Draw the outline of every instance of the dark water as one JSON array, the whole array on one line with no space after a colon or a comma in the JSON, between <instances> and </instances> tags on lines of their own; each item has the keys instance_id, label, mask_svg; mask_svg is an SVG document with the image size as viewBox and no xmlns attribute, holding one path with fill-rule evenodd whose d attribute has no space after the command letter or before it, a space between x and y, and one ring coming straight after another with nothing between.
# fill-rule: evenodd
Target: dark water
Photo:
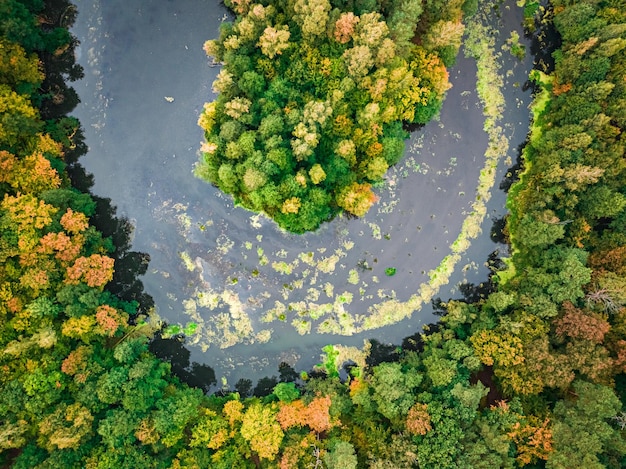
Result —
<instances>
[{"instance_id":1,"label":"dark water","mask_svg":"<svg viewBox=\"0 0 626 469\"><path fill-rule=\"evenodd\" d=\"M389 171L377 205L361 220L336 219L316 232L297 237L280 231L272 222L235 206L217 190L191 175L203 135L196 122L204 102L212 100L211 84L219 70L211 67L201 48L204 40L217 37L220 22L231 17L217 1L181 0L174 1L152 0L132 2L90 0L78 3L79 15L73 31L82 43L76 56L85 68L85 78L75 86L83 102L74 113L82 122L90 150L81 162L95 177L94 194L110 198L135 226L133 249L150 254L151 262L143 281L147 292L154 298L158 313L168 324L198 324L198 332L187 339L188 360L209 365L232 385L241 377L253 378L276 373L279 362L286 361L297 369L306 369L318 361L321 347L329 343L359 346L368 338L397 343L436 319L428 302L422 307L411 299L450 250L473 201L487 143L481 108L475 90L475 61L460 56L450 75L452 86L439 118L412 135L403 162ZM497 189L526 134L530 93L522 90L532 59L520 61L503 51L501 59L507 105L502 122L510 142L508 161L502 160L481 235L458 262L448 285L436 294L444 299L463 296L460 284L479 284L488 278L487 259L494 250L505 248L490 240L491 225L504 215L505 194ZM365 330L370 309L395 298L409 318L379 329ZM522 37L520 12L511 0L500 7L500 45L514 28ZM299 336L291 322L302 320L297 311L313 311L320 319L307 318L312 332ZM341 324L340 334L315 332L325 320ZM271 322L262 319L272 308L275 312ZM397 269L394 277L384 274L388 266Z\"/></svg>"}]
</instances>

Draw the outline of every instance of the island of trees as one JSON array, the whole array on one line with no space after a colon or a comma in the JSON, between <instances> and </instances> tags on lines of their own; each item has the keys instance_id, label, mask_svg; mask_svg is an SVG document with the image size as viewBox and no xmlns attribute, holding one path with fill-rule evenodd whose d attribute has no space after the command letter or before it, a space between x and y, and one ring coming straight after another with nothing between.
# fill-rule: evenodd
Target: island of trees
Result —
<instances>
[{"instance_id":1,"label":"island of trees","mask_svg":"<svg viewBox=\"0 0 626 469\"><path fill-rule=\"evenodd\" d=\"M622 132L626 123L626 5L623 0L554 0L541 21L552 22L563 43L554 54L554 69L534 73L537 87L533 122L519 180L510 190L507 230L513 253L507 269L494 274L490 286L472 301L451 301L443 304L441 322L393 347L373 342L343 373L344 349L326 346L324 363L318 371L299 374L282 365L279 377L263 380L253 389L245 382L211 395L181 382L147 347L154 334L143 304L115 286L124 247L95 227L100 218L96 200L76 187L80 170L74 158L81 145L79 123L65 116L74 95L62 80L81 76L73 64L73 38L58 24L69 25L75 12L66 1L6 0L0 3L0 410L0 466L18 468L366 468L626 468L626 246L626 170ZM531 17L539 5L530 2L525 8Z\"/></svg>"},{"instance_id":2,"label":"island of trees","mask_svg":"<svg viewBox=\"0 0 626 469\"><path fill-rule=\"evenodd\" d=\"M377 200L371 185L381 181L387 169L401 158L407 135L402 124L425 124L438 112L449 83L446 69L458 52L464 28L461 22L465 1L373 0L348 1L304 0L253 3L249 0L226 0L226 4L238 14L234 23L223 23L218 40L206 41L205 49L215 62L224 64L212 88L219 94L216 100L206 105L199 121L206 137L196 174L232 196L236 203L251 210L265 213L286 230L297 233L314 230L341 211L357 216L363 216Z\"/></svg>"}]
</instances>

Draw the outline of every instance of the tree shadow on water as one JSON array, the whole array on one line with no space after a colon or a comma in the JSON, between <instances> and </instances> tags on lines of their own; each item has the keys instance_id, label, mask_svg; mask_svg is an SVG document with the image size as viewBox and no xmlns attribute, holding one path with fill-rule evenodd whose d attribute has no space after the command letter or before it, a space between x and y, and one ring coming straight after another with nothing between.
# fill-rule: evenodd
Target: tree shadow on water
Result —
<instances>
[{"instance_id":1,"label":"tree shadow on water","mask_svg":"<svg viewBox=\"0 0 626 469\"><path fill-rule=\"evenodd\" d=\"M184 341L181 335L165 339L158 334L154 338L150 343L149 349L156 357L171 364L171 370L174 375L190 386L202 389L204 393L208 393L211 387L217 384L216 376L213 368L205 364L200 364L196 362L190 363L190 351L184 347Z\"/></svg>"}]
</instances>

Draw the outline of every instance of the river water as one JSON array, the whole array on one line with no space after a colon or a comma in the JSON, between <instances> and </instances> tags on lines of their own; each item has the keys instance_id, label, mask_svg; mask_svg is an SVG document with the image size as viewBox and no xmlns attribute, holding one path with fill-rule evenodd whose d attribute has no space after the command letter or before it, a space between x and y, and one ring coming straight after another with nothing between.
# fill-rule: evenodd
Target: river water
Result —
<instances>
[{"instance_id":1,"label":"river water","mask_svg":"<svg viewBox=\"0 0 626 469\"><path fill-rule=\"evenodd\" d=\"M362 219L337 218L315 232L299 236L282 232L269 220L237 207L217 189L191 175L203 135L196 122L204 103L214 98L210 85L220 69L211 66L202 49L203 41L217 37L220 23L233 18L217 0L137 1L87 0L78 2L79 15L72 31L81 42L76 58L85 69L85 78L74 85L82 101L74 113L82 122L89 151L81 162L95 177L94 194L109 198L134 225L133 249L149 253L152 262L143 280L147 292L154 298L158 314L169 324L197 325L197 331L185 339L192 361L209 365L231 385L243 377L254 379L276 373L278 364L283 360L298 369L307 369L319 360L320 348L329 343L360 347L365 339L374 338L381 342L398 343L435 319L431 305L407 308L407 318L390 326L366 330L371 309L391 300L405 305L449 252L473 201L487 143L482 114L475 88L476 62L460 55L449 76L454 87L449 91L439 118L411 135L404 160L388 172L377 205ZM506 108L501 122L511 145L498 168L497 182L502 180L525 138L531 94L523 86L533 61L529 56L520 61L504 50L499 59L505 79ZM505 194L495 185L481 235L463 255L448 283L437 295L445 300L462 297L458 285L484 283L489 272L485 264L491 251L506 248L490 240L491 225L505 214ZM509 0L500 7L498 49L514 29L522 36L520 10ZM396 269L393 277L385 274L387 267Z\"/></svg>"}]
</instances>

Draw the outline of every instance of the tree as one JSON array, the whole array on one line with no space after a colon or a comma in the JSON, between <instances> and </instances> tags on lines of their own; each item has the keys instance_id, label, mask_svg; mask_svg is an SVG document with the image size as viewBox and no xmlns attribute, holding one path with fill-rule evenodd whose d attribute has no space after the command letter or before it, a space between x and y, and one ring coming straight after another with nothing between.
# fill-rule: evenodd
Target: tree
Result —
<instances>
[{"instance_id":1,"label":"tree","mask_svg":"<svg viewBox=\"0 0 626 469\"><path fill-rule=\"evenodd\" d=\"M594 314L586 314L581 310L576 308L569 302L565 302L563 306L565 314L554 321L556 328L556 335L561 338L565 336L575 339L584 339L596 343L603 343L605 334L610 331L610 325L605 319Z\"/></svg>"},{"instance_id":2,"label":"tree","mask_svg":"<svg viewBox=\"0 0 626 469\"><path fill-rule=\"evenodd\" d=\"M616 415L622 405L612 390L607 387L578 380L573 383L574 399L557 402L553 413L554 417L552 429L554 450L549 456L545 466L550 469L557 469L571 467L601 468L606 466L598 459L602 456L622 457L626 452L626 446L618 431L605 420Z\"/></svg>"},{"instance_id":3,"label":"tree","mask_svg":"<svg viewBox=\"0 0 626 469\"><path fill-rule=\"evenodd\" d=\"M296 0L293 8L296 14L294 20L300 25L303 37L307 40L313 39L325 33L331 7L328 0Z\"/></svg>"},{"instance_id":4,"label":"tree","mask_svg":"<svg viewBox=\"0 0 626 469\"><path fill-rule=\"evenodd\" d=\"M8 85L14 88L18 94L32 94L43 79L42 73L39 69L39 60L35 54L27 55L23 47L16 43L0 38L0 84Z\"/></svg>"},{"instance_id":5,"label":"tree","mask_svg":"<svg viewBox=\"0 0 626 469\"><path fill-rule=\"evenodd\" d=\"M36 133L40 129L41 125L37 118L37 112L26 97L18 94L5 84L0 84L0 143L0 150L10 150L15 151L24 148L28 140L32 138Z\"/></svg>"},{"instance_id":6,"label":"tree","mask_svg":"<svg viewBox=\"0 0 626 469\"><path fill-rule=\"evenodd\" d=\"M606 24L601 18L596 17L596 10L591 2L581 2L565 9L556 16L554 21L557 28L566 43L577 43L590 37L595 30Z\"/></svg>"},{"instance_id":7,"label":"tree","mask_svg":"<svg viewBox=\"0 0 626 469\"><path fill-rule=\"evenodd\" d=\"M333 33L335 40L342 44L345 44L352 40L356 30L356 26L359 21L359 17L355 15L351 11L346 13L342 13L335 23L334 28L334 33Z\"/></svg>"},{"instance_id":8,"label":"tree","mask_svg":"<svg viewBox=\"0 0 626 469\"><path fill-rule=\"evenodd\" d=\"M67 269L66 276L66 282L71 285L74 285L83 280L89 287L102 287L112 279L113 275L113 271L114 259L98 254L93 254L88 257L80 257Z\"/></svg>"},{"instance_id":9,"label":"tree","mask_svg":"<svg viewBox=\"0 0 626 469\"><path fill-rule=\"evenodd\" d=\"M550 427L550 420L547 419L542 422L536 422L537 418L532 418L523 424L519 421L514 423L511 430L507 434L515 443L517 447L517 455L516 459L520 464L527 465L534 462L539 459L546 460L550 457L550 453L554 450L553 445L552 431Z\"/></svg>"},{"instance_id":10,"label":"tree","mask_svg":"<svg viewBox=\"0 0 626 469\"><path fill-rule=\"evenodd\" d=\"M540 220L530 214L525 214L519 222L516 230L517 236L517 240L520 245L528 246L530 248L540 248L552 245L558 240L564 237L565 226L557 221L558 219L551 223L547 223Z\"/></svg>"},{"instance_id":11,"label":"tree","mask_svg":"<svg viewBox=\"0 0 626 469\"><path fill-rule=\"evenodd\" d=\"M626 196L604 185L595 185L590 187L581 205L581 212L589 219L597 219L607 217L615 217L626 205Z\"/></svg>"},{"instance_id":12,"label":"tree","mask_svg":"<svg viewBox=\"0 0 626 469\"><path fill-rule=\"evenodd\" d=\"M414 435L424 435L432 429L430 416L428 413L428 408L427 404L415 403L409 410L408 415L407 413L406 427L409 432Z\"/></svg>"},{"instance_id":13,"label":"tree","mask_svg":"<svg viewBox=\"0 0 626 469\"><path fill-rule=\"evenodd\" d=\"M274 388L273 394L275 394L281 402L289 403L297 399L300 395L300 393L293 382L285 383L280 381Z\"/></svg>"},{"instance_id":14,"label":"tree","mask_svg":"<svg viewBox=\"0 0 626 469\"><path fill-rule=\"evenodd\" d=\"M330 430L333 425L330 414L331 400L331 396L318 396L311 400L311 402L307 405L305 414L304 415L304 422L313 430L317 433L321 433Z\"/></svg>"},{"instance_id":15,"label":"tree","mask_svg":"<svg viewBox=\"0 0 626 469\"><path fill-rule=\"evenodd\" d=\"M287 25L283 25L282 27L275 28L270 26L266 27L257 44L261 49L262 53L272 60L278 55L282 54L289 46L290 31Z\"/></svg>"},{"instance_id":16,"label":"tree","mask_svg":"<svg viewBox=\"0 0 626 469\"><path fill-rule=\"evenodd\" d=\"M376 195L371 190L371 186L367 183L361 184L354 182L340 190L336 197L336 201L338 205L347 211L357 216L363 216L369 209L377 199Z\"/></svg>"},{"instance_id":17,"label":"tree","mask_svg":"<svg viewBox=\"0 0 626 469\"><path fill-rule=\"evenodd\" d=\"M160 442L167 447L174 446L185 437L187 430L197 417L199 407L203 399L203 394L201 390L196 388L182 388L172 395L157 402L157 409L152 416L154 423L155 431L160 437Z\"/></svg>"},{"instance_id":18,"label":"tree","mask_svg":"<svg viewBox=\"0 0 626 469\"><path fill-rule=\"evenodd\" d=\"M68 405L63 403L56 407L54 412L46 416L39 425L40 437L41 444L51 452L56 448L61 449L78 449L81 443L85 441L93 432L92 425L94 418L87 408L78 403Z\"/></svg>"},{"instance_id":19,"label":"tree","mask_svg":"<svg viewBox=\"0 0 626 469\"><path fill-rule=\"evenodd\" d=\"M336 441L332 447L331 451L325 454L324 461L329 469L357 469L358 461L353 445L346 441Z\"/></svg>"},{"instance_id":20,"label":"tree","mask_svg":"<svg viewBox=\"0 0 626 469\"><path fill-rule=\"evenodd\" d=\"M41 10L42 5L38 2L34 2L29 5L31 9L23 2L15 0L10 0L3 2L0 6L0 35L13 43L19 44L29 52L39 49L44 45L41 37L42 33L37 26L36 18L35 14Z\"/></svg>"},{"instance_id":21,"label":"tree","mask_svg":"<svg viewBox=\"0 0 626 469\"><path fill-rule=\"evenodd\" d=\"M276 420L276 412L269 406L264 406L259 403L253 403L244 413L240 431L245 440L249 442L251 449L257 453L259 457L264 459L273 460L278 453L284 434L280 426Z\"/></svg>"},{"instance_id":22,"label":"tree","mask_svg":"<svg viewBox=\"0 0 626 469\"><path fill-rule=\"evenodd\" d=\"M372 399L376 402L377 408L380 413L392 421L397 421L404 418L415 401L415 397L411 390L421 383L423 377L414 370L409 370L403 371L400 363L382 363L373 369L373 373L371 379L371 388L373 391Z\"/></svg>"}]
</instances>

